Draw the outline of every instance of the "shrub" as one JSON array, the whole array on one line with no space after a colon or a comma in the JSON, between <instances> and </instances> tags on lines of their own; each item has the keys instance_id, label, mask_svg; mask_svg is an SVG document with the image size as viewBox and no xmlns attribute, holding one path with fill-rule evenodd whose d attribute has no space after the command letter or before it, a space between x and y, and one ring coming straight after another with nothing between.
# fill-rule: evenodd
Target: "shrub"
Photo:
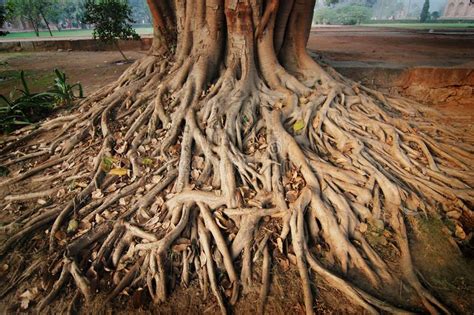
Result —
<instances>
[{"instance_id":1,"label":"shrub","mask_svg":"<svg viewBox=\"0 0 474 315\"><path fill-rule=\"evenodd\" d=\"M81 84L69 85L65 74L58 70L55 70L56 77L52 89L48 91L40 93L32 93L26 81L24 70L19 73L20 80L22 85L22 89L16 89L10 93L10 98L0 94L0 132L10 132L23 126L36 122L45 117L55 108L58 106L70 105L75 99L84 97ZM20 94L16 98L15 94Z\"/></svg>"},{"instance_id":2,"label":"shrub","mask_svg":"<svg viewBox=\"0 0 474 315\"><path fill-rule=\"evenodd\" d=\"M364 23L370 20L372 13L371 9L365 6L353 4L349 4L351 5L346 5L335 8L323 8L315 12L314 21L319 24L333 24L352 25Z\"/></svg>"},{"instance_id":3,"label":"shrub","mask_svg":"<svg viewBox=\"0 0 474 315\"><path fill-rule=\"evenodd\" d=\"M119 39L127 40L128 39L138 39L140 38L131 25L135 22L132 17L132 11L127 1L121 0L87 0L85 4L85 13L83 21L85 23L94 25L93 37L105 42L114 44L126 61L127 58L121 49L118 43Z\"/></svg>"}]
</instances>

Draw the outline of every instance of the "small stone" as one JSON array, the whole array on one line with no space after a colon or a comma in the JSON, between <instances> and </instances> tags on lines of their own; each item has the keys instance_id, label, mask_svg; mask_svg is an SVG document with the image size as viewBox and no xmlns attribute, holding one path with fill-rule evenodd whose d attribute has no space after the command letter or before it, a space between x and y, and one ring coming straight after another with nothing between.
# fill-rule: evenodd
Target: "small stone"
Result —
<instances>
[{"instance_id":1,"label":"small stone","mask_svg":"<svg viewBox=\"0 0 474 315\"><path fill-rule=\"evenodd\" d=\"M461 217L461 213L457 211L450 211L445 214L450 218L457 219L459 219Z\"/></svg>"},{"instance_id":2,"label":"small stone","mask_svg":"<svg viewBox=\"0 0 474 315\"><path fill-rule=\"evenodd\" d=\"M359 226L359 231L363 233L365 233L367 231L368 227L369 226L365 223L361 223Z\"/></svg>"},{"instance_id":3,"label":"small stone","mask_svg":"<svg viewBox=\"0 0 474 315\"><path fill-rule=\"evenodd\" d=\"M464 240L466 238L466 234L461 226L457 225L456 228L455 232L455 236L462 240Z\"/></svg>"}]
</instances>

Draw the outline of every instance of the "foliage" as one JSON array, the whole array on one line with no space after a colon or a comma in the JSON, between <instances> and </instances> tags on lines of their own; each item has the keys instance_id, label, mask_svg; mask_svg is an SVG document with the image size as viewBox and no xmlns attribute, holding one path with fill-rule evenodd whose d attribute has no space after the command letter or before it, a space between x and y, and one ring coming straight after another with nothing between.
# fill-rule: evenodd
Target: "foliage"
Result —
<instances>
[{"instance_id":1,"label":"foliage","mask_svg":"<svg viewBox=\"0 0 474 315\"><path fill-rule=\"evenodd\" d=\"M135 22L132 17L132 12L127 2L122 0L88 0L85 4L85 12L83 22L85 23L94 25L94 30L93 34L94 38L98 38L102 41L109 42L113 42L119 39L139 39L138 35L132 27L132 24Z\"/></svg>"},{"instance_id":2,"label":"foliage","mask_svg":"<svg viewBox=\"0 0 474 315\"><path fill-rule=\"evenodd\" d=\"M7 6L9 13L8 19L12 22L16 20L28 21L32 26L35 31L37 36L39 36L39 28L44 25L50 30L50 22L54 23L59 30L61 29L63 24L65 25L77 27L79 25L78 21L82 20L83 4L83 0L7 0Z\"/></svg>"},{"instance_id":3,"label":"foliage","mask_svg":"<svg viewBox=\"0 0 474 315\"><path fill-rule=\"evenodd\" d=\"M0 4L0 29L6 21L6 10L4 5L2 4ZM0 36L4 36L8 34L8 32L5 32L0 30Z\"/></svg>"},{"instance_id":4,"label":"foliage","mask_svg":"<svg viewBox=\"0 0 474 315\"><path fill-rule=\"evenodd\" d=\"M351 5L346 5L335 8L324 8L316 11L314 18L315 22L319 24L336 24L351 25L360 24L370 20L372 13L371 9L367 7L362 5L358 5L350 4Z\"/></svg>"},{"instance_id":5,"label":"foliage","mask_svg":"<svg viewBox=\"0 0 474 315\"><path fill-rule=\"evenodd\" d=\"M35 122L46 116L52 110L58 106L68 105L72 103L75 99L83 97L82 85L78 84L71 85L67 83L67 76L56 68L55 73L56 77L52 89L46 92L36 93L31 92L26 80L24 70L19 73L20 80L22 85L22 89L17 89L11 92L10 98L0 94L0 131L5 132L9 132L24 125L27 125ZM15 98L15 93L19 93L19 96Z\"/></svg>"},{"instance_id":6,"label":"foliage","mask_svg":"<svg viewBox=\"0 0 474 315\"><path fill-rule=\"evenodd\" d=\"M152 24L151 14L148 6L146 2L146 0L128 0L129 5L132 9L132 16L134 20L136 23L141 24Z\"/></svg>"},{"instance_id":7,"label":"foliage","mask_svg":"<svg viewBox=\"0 0 474 315\"><path fill-rule=\"evenodd\" d=\"M138 39L140 38L131 25L135 22L132 17L132 12L128 2L121 0L87 0L85 7L85 13L83 21L85 23L94 25L93 37L107 43L114 43L124 58L127 59L118 45L118 39Z\"/></svg>"},{"instance_id":8,"label":"foliage","mask_svg":"<svg viewBox=\"0 0 474 315\"><path fill-rule=\"evenodd\" d=\"M441 16L439 11L435 11L431 13L431 20L438 20L440 17Z\"/></svg>"},{"instance_id":9,"label":"foliage","mask_svg":"<svg viewBox=\"0 0 474 315\"><path fill-rule=\"evenodd\" d=\"M30 23L34 30L37 36L39 36L39 28L41 20L36 1L34 0L7 0L6 4L8 12L8 19L12 21L16 19L26 20Z\"/></svg>"},{"instance_id":10,"label":"foliage","mask_svg":"<svg viewBox=\"0 0 474 315\"><path fill-rule=\"evenodd\" d=\"M54 97L56 105L70 105L75 99L83 97L83 91L81 83L71 84L67 83L67 78L66 74L62 72L57 69L54 70L56 77L54 81L53 89L49 91L50 95ZM77 94L74 92L77 91Z\"/></svg>"},{"instance_id":11,"label":"foliage","mask_svg":"<svg viewBox=\"0 0 474 315\"><path fill-rule=\"evenodd\" d=\"M425 23L423 22L427 22L430 18L430 11L429 13L430 6L430 2L429 0L425 0L424 3L420 16L420 22Z\"/></svg>"}]
</instances>

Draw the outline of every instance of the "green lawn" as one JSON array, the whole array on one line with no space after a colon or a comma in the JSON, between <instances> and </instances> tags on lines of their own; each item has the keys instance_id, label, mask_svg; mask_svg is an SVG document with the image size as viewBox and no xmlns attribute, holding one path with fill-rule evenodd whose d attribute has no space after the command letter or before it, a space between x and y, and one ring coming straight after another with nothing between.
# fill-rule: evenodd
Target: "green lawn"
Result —
<instances>
[{"instance_id":1,"label":"green lawn","mask_svg":"<svg viewBox=\"0 0 474 315\"><path fill-rule=\"evenodd\" d=\"M474 28L474 22L472 23L398 23L376 24L362 24L362 26L373 27L387 27L396 28L415 29L420 30L427 29L457 29Z\"/></svg>"},{"instance_id":2,"label":"green lawn","mask_svg":"<svg viewBox=\"0 0 474 315\"><path fill-rule=\"evenodd\" d=\"M92 30L64 30L62 31L52 31L54 37L92 37ZM37 38L35 32L13 32L2 38L5 39L16 39L33 38ZM141 35L150 34L154 33L152 28L136 28L137 33ZM48 31L40 31L40 38L51 38Z\"/></svg>"}]
</instances>

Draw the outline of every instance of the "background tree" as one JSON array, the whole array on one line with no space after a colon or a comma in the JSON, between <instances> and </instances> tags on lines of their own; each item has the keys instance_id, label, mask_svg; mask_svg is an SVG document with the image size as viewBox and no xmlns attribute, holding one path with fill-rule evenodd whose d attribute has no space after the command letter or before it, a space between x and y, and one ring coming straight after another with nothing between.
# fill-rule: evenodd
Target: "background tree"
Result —
<instances>
[{"instance_id":1,"label":"background tree","mask_svg":"<svg viewBox=\"0 0 474 315\"><path fill-rule=\"evenodd\" d=\"M1 29L4 25L7 19L7 12L5 6L2 4L0 4L0 27ZM8 33L8 31L4 31L0 30L0 36L6 36Z\"/></svg>"},{"instance_id":2,"label":"background tree","mask_svg":"<svg viewBox=\"0 0 474 315\"><path fill-rule=\"evenodd\" d=\"M427 22L430 18L430 2L429 0L425 0L424 2L420 16L420 22L423 23Z\"/></svg>"},{"instance_id":3,"label":"background tree","mask_svg":"<svg viewBox=\"0 0 474 315\"><path fill-rule=\"evenodd\" d=\"M41 17L35 0L7 0L8 19L10 20L17 19L24 20L28 22L30 27L32 27L36 35L39 36L39 32L41 20Z\"/></svg>"},{"instance_id":4,"label":"background tree","mask_svg":"<svg viewBox=\"0 0 474 315\"><path fill-rule=\"evenodd\" d=\"M198 0L194 1L148 0L154 23L154 42L149 54L129 67L117 81L101 89L80 103L78 108L6 138L0 145L0 163L11 168L9 177L0 182L0 209L12 207L11 203L21 202L25 212L3 228L11 232L0 248L1 265L19 266L2 281L0 294L27 277L21 272L41 273L41 279L55 279L43 287L52 288L36 306L41 312L60 294L62 300L93 302L97 292L109 292L105 302L99 294L98 303L107 304L127 289L128 296L145 293L154 304L166 301L171 288L180 283L185 289L194 281L204 293L212 292L223 314L244 294L257 290L262 294L259 312L263 313L272 278L270 272L276 259L291 259L299 272L306 313L314 314L311 280L324 281L364 312L372 314L412 312L449 313L448 309L421 283L412 263L408 232L416 234L416 216L445 216L448 211L460 218L455 230L472 229L474 155L471 146L462 142L466 132L435 123L437 114L415 102L380 93L347 79L328 66L319 65L306 51L315 1ZM36 203L38 196L50 196L49 202ZM15 264L19 256L33 265ZM15 245L22 255L10 252ZM82 181L71 185L71 177Z\"/></svg>"},{"instance_id":5,"label":"background tree","mask_svg":"<svg viewBox=\"0 0 474 315\"><path fill-rule=\"evenodd\" d=\"M132 10L132 16L133 20L140 24L147 24L151 25L152 23L150 12L148 6L146 2L146 0L128 0L128 2Z\"/></svg>"},{"instance_id":6,"label":"background tree","mask_svg":"<svg viewBox=\"0 0 474 315\"><path fill-rule=\"evenodd\" d=\"M34 3L34 10L36 10L41 18L44 22L47 29L51 37L53 36L53 35L50 24L50 18L55 18L60 15L60 9L58 0L35 0Z\"/></svg>"},{"instance_id":7,"label":"background tree","mask_svg":"<svg viewBox=\"0 0 474 315\"><path fill-rule=\"evenodd\" d=\"M125 60L128 60L120 47L118 40L121 39L125 40L130 39L139 39L138 35L132 27L132 23L134 23L132 16L132 12L127 2L120 0L88 0L85 5L85 12L83 22L94 26L93 37L107 43L113 43L117 48Z\"/></svg>"},{"instance_id":8,"label":"background tree","mask_svg":"<svg viewBox=\"0 0 474 315\"><path fill-rule=\"evenodd\" d=\"M439 11L435 11L431 13L431 19L435 21L439 19L441 15Z\"/></svg>"},{"instance_id":9,"label":"background tree","mask_svg":"<svg viewBox=\"0 0 474 315\"><path fill-rule=\"evenodd\" d=\"M33 29L36 35L39 36L39 30L43 22L49 32L50 36L53 36L52 29L51 31L49 16L54 12L58 13L57 8L53 0L7 0L7 6L9 14L9 19L17 19L26 20L30 25Z\"/></svg>"}]
</instances>

